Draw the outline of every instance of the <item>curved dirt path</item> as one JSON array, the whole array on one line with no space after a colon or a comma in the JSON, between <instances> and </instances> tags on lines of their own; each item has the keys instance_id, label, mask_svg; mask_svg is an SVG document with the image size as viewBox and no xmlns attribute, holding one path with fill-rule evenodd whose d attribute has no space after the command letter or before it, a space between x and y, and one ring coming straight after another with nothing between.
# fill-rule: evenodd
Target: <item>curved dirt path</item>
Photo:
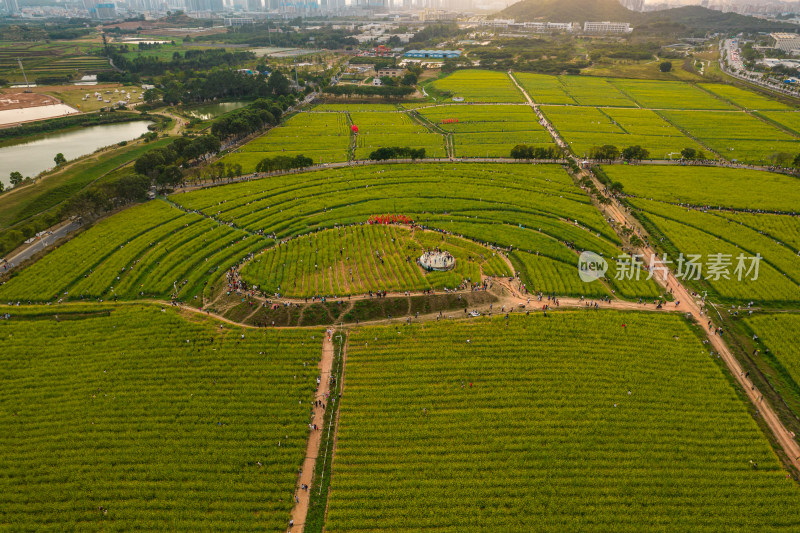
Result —
<instances>
[{"instance_id":1,"label":"curved dirt path","mask_svg":"<svg viewBox=\"0 0 800 533\"><path fill-rule=\"evenodd\" d=\"M315 407L311 424L315 424L317 429L310 429L306 454L297 483L295 495L295 504L292 510L290 526L288 531L292 533L303 533L310 500L310 488L322 437L325 411L322 407ZM321 361L318 366L320 370L319 385L313 399L327 404L331 373L333 361L334 349L332 340L333 330L328 328L323 340ZM303 490L304 485L309 488Z\"/></svg>"}]
</instances>

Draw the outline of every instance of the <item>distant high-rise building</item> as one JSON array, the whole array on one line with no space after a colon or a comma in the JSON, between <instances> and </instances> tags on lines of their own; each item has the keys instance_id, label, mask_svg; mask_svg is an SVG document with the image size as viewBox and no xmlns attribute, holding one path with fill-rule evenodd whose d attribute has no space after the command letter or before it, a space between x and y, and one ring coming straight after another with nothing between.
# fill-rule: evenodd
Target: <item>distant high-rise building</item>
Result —
<instances>
[{"instance_id":1,"label":"distant high-rise building","mask_svg":"<svg viewBox=\"0 0 800 533\"><path fill-rule=\"evenodd\" d=\"M187 0L186 7L189 12L221 12L224 8L222 0Z\"/></svg>"},{"instance_id":2,"label":"distant high-rise building","mask_svg":"<svg viewBox=\"0 0 800 533\"><path fill-rule=\"evenodd\" d=\"M261 11L263 8L262 1L260 0L247 0L247 10L250 11Z\"/></svg>"},{"instance_id":3,"label":"distant high-rise building","mask_svg":"<svg viewBox=\"0 0 800 533\"><path fill-rule=\"evenodd\" d=\"M12 14L18 13L20 11L19 7L18 2L17 0L5 0L4 5L5 3L5 9L7 13Z\"/></svg>"},{"instance_id":4,"label":"distant high-rise building","mask_svg":"<svg viewBox=\"0 0 800 533\"><path fill-rule=\"evenodd\" d=\"M116 8L115 4L111 3L98 3L88 11L93 18L101 20L111 20L117 17Z\"/></svg>"}]
</instances>

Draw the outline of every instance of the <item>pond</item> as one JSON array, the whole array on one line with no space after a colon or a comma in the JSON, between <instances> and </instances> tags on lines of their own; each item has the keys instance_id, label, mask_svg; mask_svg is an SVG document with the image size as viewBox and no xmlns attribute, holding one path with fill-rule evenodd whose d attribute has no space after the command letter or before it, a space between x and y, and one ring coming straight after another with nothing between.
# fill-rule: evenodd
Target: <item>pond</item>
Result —
<instances>
[{"instance_id":1,"label":"pond","mask_svg":"<svg viewBox=\"0 0 800 533\"><path fill-rule=\"evenodd\" d=\"M9 174L13 171L19 171L25 177L35 177L40 173L55 166L54 158L57 153L63 153L68 161L93 152L99 148L137 138L148 131L147 127L152 122L143 120L124 123L93 126L61 133L49 134L44 138L29 142L0 148L0 181L7 187L9 183Z\"/></svg>"},{"instance_id":2,"label":"pond","mask_svg":"<svg viewBox=\"0 0 800 533\"><path fill-rule=\"evenodd\" d=\"M219 102L221 103L208 104L199 106L186 111L186 115L202 120L208 120L216 117L233 110L247 106L251 102Z\"/></svg>"}]
</instances>

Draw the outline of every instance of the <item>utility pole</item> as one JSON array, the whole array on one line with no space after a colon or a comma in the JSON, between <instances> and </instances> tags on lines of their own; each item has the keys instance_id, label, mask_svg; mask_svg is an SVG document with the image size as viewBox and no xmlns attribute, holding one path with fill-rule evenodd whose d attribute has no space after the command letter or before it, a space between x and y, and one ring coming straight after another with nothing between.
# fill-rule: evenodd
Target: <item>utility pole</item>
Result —
<instances>
[{"instance_id":1,"label":"utility pole","mask_svg":"<svg viewBox=\"0 0 800 533\"><path fill-rule=\"evenodd\" d=\"M30 85L29 83L26 75L20 58L17 58L17 61L24 77L26 85L25 93L31 93Z\"/></svg>"}]
</instances>

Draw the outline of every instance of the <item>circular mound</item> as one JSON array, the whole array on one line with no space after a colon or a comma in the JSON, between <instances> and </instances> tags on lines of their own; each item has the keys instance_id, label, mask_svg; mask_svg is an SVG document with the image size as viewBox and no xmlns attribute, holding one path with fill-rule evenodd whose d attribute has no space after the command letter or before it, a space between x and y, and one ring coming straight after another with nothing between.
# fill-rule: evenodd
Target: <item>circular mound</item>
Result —
<instances>
[{"instance_id":1,"label":"circular mound","mask_svg":"<svg viewBox=\"0 0 800 533\"><path fill-rule=\"evenodd\" d=\"M424 253L418 260L419 264L427 271L447 271L454 268L456 262L454 257L448 251L432 250Z\"/></svg>"}]
</instances>

